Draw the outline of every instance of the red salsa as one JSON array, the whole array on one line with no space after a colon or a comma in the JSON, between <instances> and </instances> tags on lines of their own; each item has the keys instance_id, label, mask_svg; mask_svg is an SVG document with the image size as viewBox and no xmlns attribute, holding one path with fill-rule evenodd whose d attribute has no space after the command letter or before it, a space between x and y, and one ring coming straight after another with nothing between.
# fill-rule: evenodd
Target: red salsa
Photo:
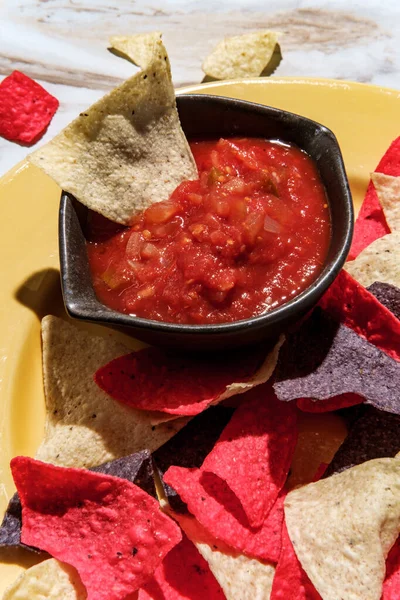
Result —
<instances>
[{"instance_id":1,"label":"red salsa","mask_svg":"<svg viewBox=\"0 0 400 600\"><path fill-rule=\"evenodd\" d=\"M103 303L118 311L150 319L176 323L207 324L235 321L261 314L288 301L309 286L320 273L328 252L331 232L329 210L324 188L315 165L308 155L296 147L276 142L253 138L231 138L190 143L198 167L199 180L182 182L168 200L154 204L135 218L129 228L115 225L91 212L89 220L88 255L96 294Z\"/></svg>"}]
</instances>

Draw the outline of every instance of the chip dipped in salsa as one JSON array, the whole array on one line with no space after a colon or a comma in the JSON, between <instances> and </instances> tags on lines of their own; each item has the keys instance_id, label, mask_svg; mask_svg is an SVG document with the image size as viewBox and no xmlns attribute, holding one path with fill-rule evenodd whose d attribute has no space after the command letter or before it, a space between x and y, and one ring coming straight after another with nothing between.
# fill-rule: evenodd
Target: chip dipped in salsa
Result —
<instances>
[{"instance_id":1,"label":"chip dipped in salsa","mask_svg":"<svg viewBox=\"0 0 400 600\"><path fill-rule=\"evenodd\" d=\"M256 138L231 138L209 141L195 141L190 144L199 172L199 180L182 182L167 201L155 203L134 218L129 228L115 225L94 213L89 213L87 235L89 260L96 294L103 303L120 312L160 321L190 324L210 324L236 321L262 314L286 302L306 289L320 274L329 249L331 229L329 208L324 188L315 165L307 154L295 146Z\"/></svg>"}]
</instances>

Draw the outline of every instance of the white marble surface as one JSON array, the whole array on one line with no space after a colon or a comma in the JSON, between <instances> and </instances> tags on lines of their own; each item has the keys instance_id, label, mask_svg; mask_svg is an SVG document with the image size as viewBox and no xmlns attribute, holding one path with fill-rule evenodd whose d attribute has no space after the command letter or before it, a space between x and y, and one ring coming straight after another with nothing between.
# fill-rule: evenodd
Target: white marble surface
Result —
<instances>
[{"instance_id":1,"label":"white marble surface","mask_svg":"<svg viewBox=\"0 0 400 600\"><path fill-rule=\"evenodd\" d=\"M280 32L283 60L275 74L281 76L317 76L366 82L400 89L400 1L394 0L230 0L223 2L219 0L117 0L1 0L0 5L0 79L17 68L35 79L60 100L60 107L40 145L51 138L74 117L109 89L131 74L136 67L106 51L108 39L112 34L129 34L155 30L161 30L172 62L174 82L178 86L200 82L202 78L201 62L223 36L239 34L259 28L270 28ZM31 149L0 139L0 175L26 156Z\"/></svg>"}]
</instances>

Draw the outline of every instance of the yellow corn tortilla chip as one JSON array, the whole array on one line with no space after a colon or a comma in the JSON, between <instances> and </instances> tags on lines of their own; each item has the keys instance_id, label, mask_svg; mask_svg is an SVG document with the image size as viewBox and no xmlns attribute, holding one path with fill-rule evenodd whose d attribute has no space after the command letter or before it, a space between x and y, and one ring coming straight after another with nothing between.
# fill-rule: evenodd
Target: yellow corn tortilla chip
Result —
<instances>
[{"instance_id":1,"label":"yellow corn tortilla chip","mask_svg":"<svg viewBox=\"0 0 400 600\"><path fill-rule=\"evenodd\" d=\"M235 552L223 543L214 539L191 517L175 514L171 515L177 519L179 524L189 538L196 546L199 552L207 562L214 576L222 588L227 600L269 600L275 571L275 565L268 563L264 563Z\"/></svg>"},{"instance_id":2,"label":"yellow corn tortilla chip","mask_svg":"<svg viewBox=\"0 0 400 600\"><path fill-rule=\"evenodd\" d=\"M239 36L228 37L219 43L203 63L202 68L204 72L208 77L219 80L228 79L259 77L273 56L275 48L277 44L277 33L266 30L260 30Z\"/></svg>"},{"instance_id":3,"label":"yellow corn tortilla chip","mask_svg":"<svg viewBox=\"0 0 400 600\"><path fill-rule=\"evenodd\" d=\"M89 467L145 449L153 451L169 439L186 424L188 418L181 418L154 426L154 414L133 409L111 399L93 382L93 376L97 369L111 360L130 351L125 345L115 341L111 336L107 339L90 334L56 317L48 316L42 320L43 359L43 368L47 415L45 433L45 438L37 452L36 458L42 461L69 467Z\"/></svg>"},{"instance_id":4,"label":"yellow corn tortilla chip","mask_svg":"<svg viewBox=\"0 0 400 600\"><path fill-rule=\"evenodd\" d=\"M372 173L371 177L381 205L385 215L386 221L391 231L391 232L400 231L400 177L395 177L375 172L377 173Z\"/></svg>"},{"instance_id":5,"label":"yellow corn tortilla chip","mask_svg":"<svg viewBox=\"0 0 400 600\"><path fill-rule=\"evenodd\" d=\"M21 574L17 579L4 593L3 600L84 600L88 597L85 589L76 570L72 567L66 564L53 559L48 559L30 568Z\"/></svg>"},{"instance_id":6,"label":"yellow corn tortilla chip","mask_svg":"<svg viewBox=\"0 0 400 600\"><path fill-rule=\"evenodd\" d=\"M359 254L355 260L346 263L344 268L360 283L364 286L367 287L377 281L383 283L388 283L400 288L400 232L395 232L384 236L376 240L368 246Z\"/></svg>"},{"instance_id":7,"label":"yellow corn tortilla chip","mask_svg":"<svg viewBox=\"0 0 400 600\"><path fill-rule=\"evenodd\" d=\"M298 439L293 456L289 475L285 486L287 490L291 490L298 486L312 482L321 464L322 463L329 464L346 437L348 432L344 419L336 413L330 412L318 414L308 413L303 413L299 411L297 422L298 434Z\"/></svg>"},{"instance_id":8,"label":"yellow corn tortilla chip","mask_svg":"<svg viewBox=\"0 0 400 600\"><path fill-rule=\"evenodd\" d=\"M289 493L285 502L285 516L289 534L299 560L313 584L324 600L380 600L385 572L385 561L390 549L398 537L400 526L400 460L393 458L383 458L366 462L323 480L304 486Z\"/></svg>"},{"instance_id":9,"label":"yellow corn tortilla chip","mask_svg":"<svg viewBox=\"0 0 400 600\"><path fill-rule=\"evenodd\" d=\"M50 142L29 156L31 162L42 169L57 182L60 187L69 192L89 208L118 223L129 224L133 216L153 203L167 199L180 182L198 178L197 169L187 141L181 128L177 110L168 57L160 39L154 44L154 53L146 69L138 73L105 96L78 117Z\"/></svg>"},{"instance_id":10,"label":"yellow corn tortilla chip","mask_svg":"<svg viewBox=\"0 0 400 600\"><path fill-rule=\"evenodd\" d=\"M109 42L111 50L124 58L126 58L141 68L146 68L151 61L154 53L154 46L161 38L161 32L152 32L127 36L114 36L110 37Z\"/></svg>"}]
</instances>

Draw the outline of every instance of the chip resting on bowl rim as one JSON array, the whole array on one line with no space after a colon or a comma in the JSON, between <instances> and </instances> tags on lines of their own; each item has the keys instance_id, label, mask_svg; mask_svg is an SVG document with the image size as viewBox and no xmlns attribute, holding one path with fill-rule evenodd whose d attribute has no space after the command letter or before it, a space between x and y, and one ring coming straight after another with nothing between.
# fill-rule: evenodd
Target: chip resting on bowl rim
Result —
<instances>
[{"instance_id":1,"label":"chip resting on bowl rim","mask_svg":"<svg viewBox=\"0 0 400 600\"><path fill-rule=\"evenodd\" d=\"M147 67L116 88L80 115L49 143L29 156L30 162L41 168L58 183L61 188L72 194L83 204L113 221L128 225L133 216L153 203L167 199L181 181L197 178L197 170L189 146L181 128L176 106L168 56L160 39L155 39L153 55Z\"/></svg>"}]
</instances>

